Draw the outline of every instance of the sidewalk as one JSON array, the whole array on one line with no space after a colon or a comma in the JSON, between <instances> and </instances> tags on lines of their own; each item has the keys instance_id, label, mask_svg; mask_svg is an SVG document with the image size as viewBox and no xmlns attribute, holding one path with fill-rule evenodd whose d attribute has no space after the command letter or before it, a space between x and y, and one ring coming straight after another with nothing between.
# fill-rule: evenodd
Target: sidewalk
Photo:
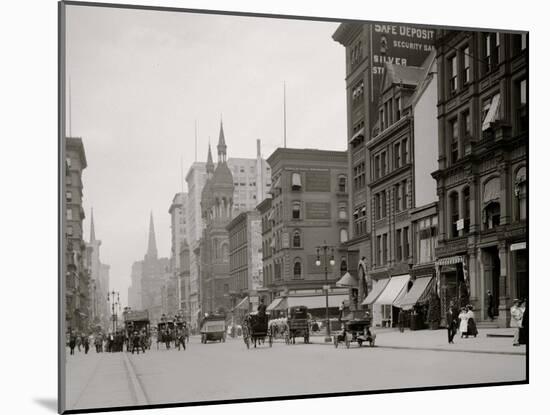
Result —
<instances>
[{"instance_id":1,"label":"sidewalk","mask_svg":"<svg viewBox=\"0 0 550 415\"><path fill-rule=\"evenodd\" d=\"M407 329L401 334L397 328L375 328L376 338L375 346L382 348L409 349L462 352L497 354L526 355L526 345L517 346L513 346L511 338L503 337L487 337L487 334L497 334L506 335L513 334L513 329L478 329L479 333L476 338L471 337L462 339L457 334L454 338L454 344L447 344L447 329L431 330L424 330L412 331ZM332 345L332 343L324 343L324 335L316 335L310 337L310 342L314 344L323 344Z\"/></svg>"}]
</instances>

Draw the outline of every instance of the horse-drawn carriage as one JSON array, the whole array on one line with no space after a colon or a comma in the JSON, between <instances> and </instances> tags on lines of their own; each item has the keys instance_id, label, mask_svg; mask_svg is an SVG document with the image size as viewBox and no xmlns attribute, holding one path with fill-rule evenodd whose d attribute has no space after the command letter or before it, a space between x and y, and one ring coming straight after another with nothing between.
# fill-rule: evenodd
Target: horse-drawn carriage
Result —
<instances>
[{"instance_id":1,"label":"horse-drawn carriage","mask_svg":"<svg viewBox=\"0 0 550 415\"><path fill-rule=\"evenodd\" d=\"M351 320L344 323L344 326L340 333L336 333L333 337L334 346L337 348L340 343L344 343L347 348L349 348L352 342L358 342L359 347L368 342L371 347L374 346L376 335L372 332L370 327L371 323L370 317L365 319Z\"/></svg>"},{"instance_id":2,"label":"horse-drawn carriage","mask_svg":"<svg viewBox=\"0 0 550 415\"><path fill-rule=\"evenodd\" d=\"M269 345L271 348L273 343L272 327L268 323L268 314L260 314L254 311L245 317L243 327L243 339L248 349L252 343L256 348L258 344L263 344L267 336Z\"/></svg>"},{"instance_id":3,"label":"horse-drawn carriage","mask_svg":"<svg viewBox=\"0 0 550 415\"><path fill-rule=\"evenodd\" d=\"M124 317L125 331L124 336L126 343L127 351L132 351L137 347L143 350L151 348L150 325L148 310L129 310L124 313Z\"/></svg>"},{"instance_id":4,"label":"horse-drawn carriage","mask_svg":"<svg viewBox=\"0 0 550 415\"><path fill-rule=\"evenodd\" d=\"M201 343L205 344L208 341L216 341L225 342L226 338L226 319L225 315L221 314L212 314L206 316L201 322L200 327L201 339Z\"/></svg>"},{"instance_id":5,"label":"horse-drawn carriage","mask_svg":"<svg viewBox=\"0 0 550 415\"><path fill-rule=\"evenodd\" d=\"M168 319L164 318L162 321L157 324L157 349L159 349L159 343L165 343L166 349L170 349L170 345L172 341L175 341L175 323L172 319Z\"/></svg>"},{"instance_id":6,"label":"horse-drawn carriage","mask_svg":"<svg viewBox=\"0 0 550 415\"><path fill-rule=\"evenodd\" d=\"M296 337L304 337L304 343L309 343L309 323L308 308L305 306L294 306L289 308L289 311L287 321L287 328L286 332L285 339L286 344L295 344Z\"/></svg>"}]
</instances>

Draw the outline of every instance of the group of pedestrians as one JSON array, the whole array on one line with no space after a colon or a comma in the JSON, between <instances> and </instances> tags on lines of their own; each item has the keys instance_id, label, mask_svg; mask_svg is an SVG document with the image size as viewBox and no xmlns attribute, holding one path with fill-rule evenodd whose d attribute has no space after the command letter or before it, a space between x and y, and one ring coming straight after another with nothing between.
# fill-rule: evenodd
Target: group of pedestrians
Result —
<instances>
[{"instance_id":1,"label":"group of pedestrians","mask_svg":"<svg viewBox=\"0 0 550 415\"><path fill-rule=\"evenodd\" d=\"M463 306L460 311L453 301L451 301L446 312L446 317L448 340L448 344L454 344L454 337L457 333L457 331L460 332L461 338L467 338L470 336L477 337L478 332L472 305Z\"/></svg>"},{"instance_id":2,"label":"group of pedestrians","mask_svg":"<svg viewBox=\"0 0 550 415\"><path fill-rule=\"evenodd\" d=\"M88 352L92 343L96 349L96 353L100 353L105 350L108 352L122 352L124 344L127 343L127 338L123 331L119 331L114 334L109 332L106 336L102 333L98 333L94 335L90 335L86 333L79 333L75 331L70 331L69 334L68 345L70 350L70 354L74 356L76 348L80 352L83 348L86 355Z\"/></svg>"},{"instance_id":3,"label":"group of pedestrians","mask_svg":"<svg viewBox=\"0 0 550 415\"><path fill-rule=\"evenodd\" d=\"M510 326L515 329L514 334L513 345L518 346L522 344L527 344L528 336L528 311L527 307L526 300L521 301L518 299L514 299L513 304L510 310L511 315Z\"/></svg>"}]
</instances>

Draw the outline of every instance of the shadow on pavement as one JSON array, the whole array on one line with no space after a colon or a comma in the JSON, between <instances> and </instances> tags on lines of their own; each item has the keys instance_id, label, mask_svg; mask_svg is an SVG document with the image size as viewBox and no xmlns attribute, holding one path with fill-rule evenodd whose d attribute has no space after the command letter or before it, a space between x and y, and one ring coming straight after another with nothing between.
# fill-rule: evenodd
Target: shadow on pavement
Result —
<instances>
[{"instance_id":1,"label":"shadow on pavement","mask_svg":"<svg viewBox=\"0 0 550 415\"><path fill-rule=\"evenodd\" d=\"M57 399L55 398L35 398L34 401L38 404L47 409L53 412L57 413L58 408L57 405Z\"/></svg>"}]
</instances>

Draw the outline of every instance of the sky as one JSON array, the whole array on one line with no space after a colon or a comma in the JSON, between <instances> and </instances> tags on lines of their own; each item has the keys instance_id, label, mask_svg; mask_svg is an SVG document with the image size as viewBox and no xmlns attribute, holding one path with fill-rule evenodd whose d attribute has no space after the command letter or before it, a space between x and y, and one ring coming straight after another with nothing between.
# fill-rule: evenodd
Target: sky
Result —
<instances>
[{"instance_id":1,"label":"sky","mask_svg":"<svg viewBox=\"0 0 550 415\"><path fill-rule=\"evenodd\" d=\"M209 139L213 143L214 162L221 118L223 122L229 157L255 158L257 138L262 141L262 155L266 158L278 147L283 146L283 85L286 83L287 147L346 150L345 49L331 38L338 23L107 8L67 5L66 44L67 104L67 135L82 137L88 165L83 174L85 220L84 224L85 240L89 239L90 212L93 207L96 238L101 240L101 261L110 265L110 289L120 291L122 303L126 304L132 262L142 259L146 251L149 215L153 213L159 257L170 257L170 218L168 210L175 193L188 190L182 179L195 159L195 122L197 126L197 161L205 161Z\"/></svg>"}]
</instances>

